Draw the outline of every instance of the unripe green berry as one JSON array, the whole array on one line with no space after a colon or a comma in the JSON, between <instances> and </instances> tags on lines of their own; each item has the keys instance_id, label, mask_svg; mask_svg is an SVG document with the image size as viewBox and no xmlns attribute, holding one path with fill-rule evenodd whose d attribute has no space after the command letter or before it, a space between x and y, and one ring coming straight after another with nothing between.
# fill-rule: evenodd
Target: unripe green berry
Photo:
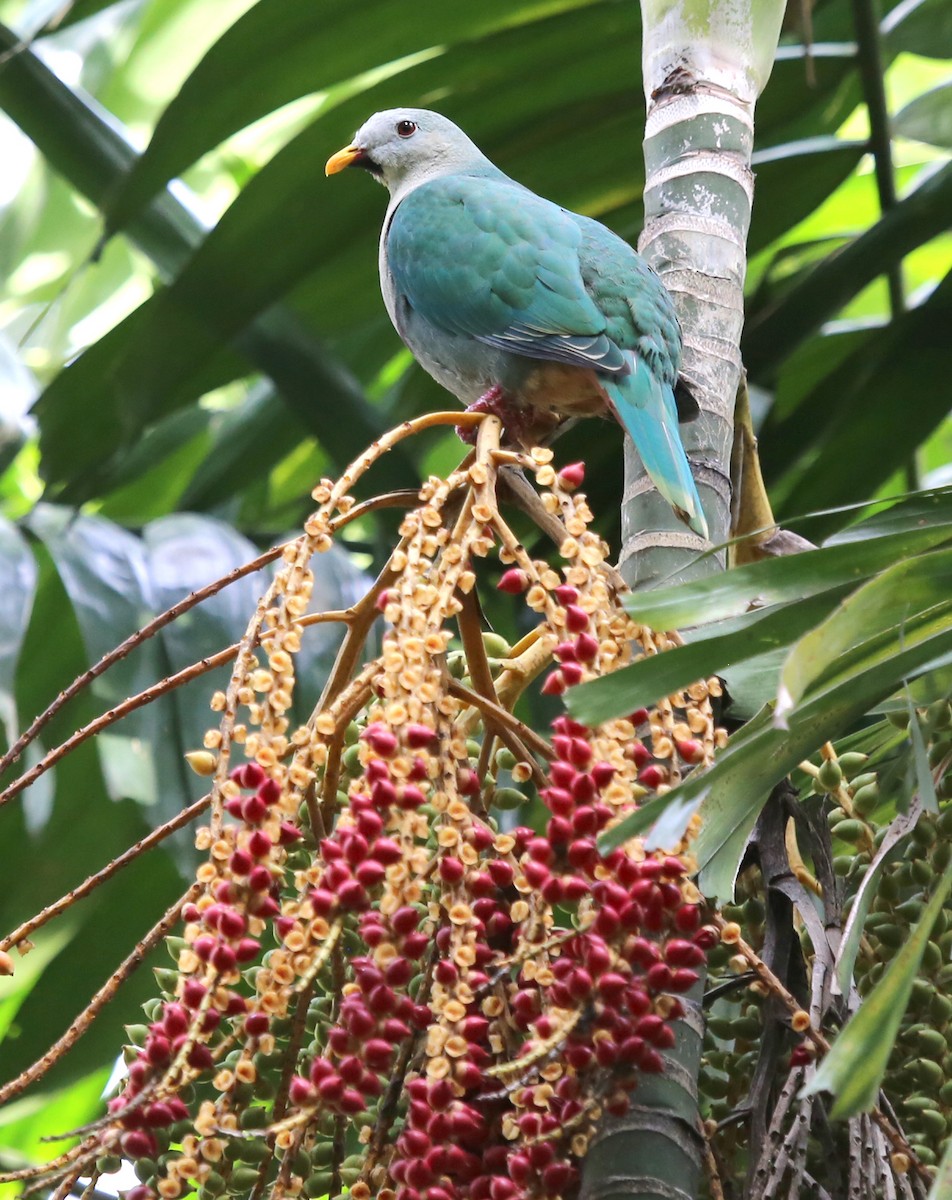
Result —
<instances>
[{"instance_id":1,"label":"unripe green berry","mask_svg":"<svg viewBox=\"0 0 952 1200\"><path fill-rule=\"evenodd\" d=\"M838 761L843 774L851 779L856 773L868 760L868 755L860 752L848 752L838 756Z\"/></svg>"},{"instance_id":2,"label":"unripe green berry","mask_svg":"<svg viewBox=\"0 0 952 1200\"><path fill-rule=\"evenodd\" d=\"M926 720L933 729L947 729L952 727L952 705L947 698L935 702L926 709Z\"/></svg>"},{"instance_id":3,"label":"unripe green berry","mask_svg":"<svg viewBox=\"0 0 952 1200\"><path fill-rule=\"evenodd\" d=\"M263 1128L269 1124L269 1114L267 1109L262 1106L253 1106L245 1109L241 1112L239 1119L239 1125L242 1130L249 1130Z\"/></svg>"},{"instance_id":4,"label":"unripe green berry","mask_svg":"<svg viewBox=\"0 0 952 1200\"><path fill-rule=\"evenodd\" d=\"M861 816L867 816L878 806L880 799L880 792L878 783L874 782L865 785L854 792L853 799L853 807Z\"/></svg>"},{"instance_id":5,"label":"unripe green berry","mask_svg":"<svg viewBox=\"0 0 952 1200\"><path fill-rule=\"evenodd\" d=\"M238 1193L249 1190L258 1183L259 1172L256 1168L249 1166L237 1166L232 1172L229 1178L229 1187L234 1193Z\"/></svg>"},{"instance_id":6,"label":"unripe green berry","mask_svg":"<svg viewBox=\"0 0 952 1200\"><path fill-rule=\"evenodd\" d=\"M942 1084L944 1077L940 1064L931 1059L920 1058L915 1060L912 1066L921 1085L931 1090L937 1088Z\"/></svg>"},{"instance_id":7,"label":"unripe green berry","mask_svg":"<svg viewBox=\"0 0 952 1200\"><path fill-rule=\"evenodd\" d=\"M827 792L835 792L843 781L843 773L836 759L828 759L823 762L819 769L817 780Z\"/></svg>"},{"instance_id":8,"label":"unripe green berry","mask_svg":"<svg viewBox=\"0 0 952 1200\"><path fill-rule=\"evenodd\" d=\"M512 811L522 806L526 801L526 796L518 789L507 787L495 789L492 794L491 806L502 811Z\"/></svg>"},{"instance_id":9,"label":"unripe green berry","mask_svg":"<svg viewBox=\"0 0 952 1200\"><path fill-rule=\"evenodd\" d=\"M855 797L856 791L866 786L876 783L878 776L876 771L870 771L855 776L851 782L851 790Z\"/></svg>"},{"instance_id":10,"label":"unripe green berry","mask_svg":"<svg viewBox=\"0 0 952 1200\"><path fill-rule=\"evenodd\" d=\"M949 864L952 859L952 841L937 841L934 846L930 855L930 861L934 870L940 874L944 873Z\"/></svg>"},{"instance_id":11,"label":"unripe green berry","mask_svg":"<svg viewBox=\"0 0 952 1200\"><path fill-rule=\"evenodd\" d=\"M912 840L922 847L929 847L935 842L937 834L935 822L930 818L928 814L922 814L913 829L911 834Z\"/></svg>"},{"instance_id":12,"label":"unripe green berry","mask_svg":"<svg viewBox=\"0 0 952 1200\"><path fill-rule=\"evenodd\" d=\"M511 651L511 647L508 641L497 633L489 632L484 632L482 636L483 647L488 657L501 658L509 657Z\"/></svg>"},{"instance_id":13,"label":"unripe green berry","mask_svg":"<svg viewBox=\"0 0 952 1200\"><path fill-rule=\"evenodd\" d=\"M930 1028L922 1028L917 1031L916 1038L917 1043L925 1055L936 1058L945 1054L947 1050L946 1040L940 1031Z\"/></svg>"},{"instance_id":14,"label":"unripe green berry","mask_svg":"<svg viewBox=\"0 0 952 1200\"><path fill-rule=\"evenodd\" d=\"M699 1080L699 1085L702 1095L714 1099L719 1099L726 1096L729 1088L729 1080L726 1075L702 1070Z\"/></svg>"},{"instance_id":15,"label":"unripe green berry","mask_svg":"<svg viewBox=\"0 0 952 1200\"><path fill-rule=\"evenodd\" d=\"M228 1186L223 1176L212 1169L205 1178L202 1183L200 1194L203 1196L216 1197L223 1195L226 1191Z\"/></svg>"},{"instance_id":16,"label":"unripe green berry","mask_svg":"<svg viewBox=\"0 0 952 1200\"><path fill-rule=\"evenodd\" d=\"M837 839L853 844L857 844L865 840L867 828L863 822L855 819L848 819L839 822L834 831Z\"/></svg>"},{"instance_id":17,"label":"unripe green berry","mask_svg":"<svg viewBox=\"0 0 952 1200\"><path fill-rule=\"evenodd\" d=\"M917 859L910 864L911 874L914 881L922 886L927 886L931 884L934 878L934 871L928 860L922 859Z\"/></svg>"},{"instance_id":18,"label":"unripe green berry","mask_svg":"<svg viewBox=\"0 0 952 1200\"><path fill-rule=\"evenodd\" d=\"M927 758L930 767L935 768L945 761L952 752L952 739L945 737L941 739L933 742L928 748Z\"/></svg>"},{"instance_id":19,"label":"unripe green berry","mask_svg":"<svg viewBox=\"0 0 952 1200\"><path fill-rule=\"evenodd\" d=\"M946 1121L944 1116L934 1108L929 1108L921 1111L918 1115L918 1124L928 1136L935 1138L944 1137L946 1130Z\"/></svg>"}]
</instances>

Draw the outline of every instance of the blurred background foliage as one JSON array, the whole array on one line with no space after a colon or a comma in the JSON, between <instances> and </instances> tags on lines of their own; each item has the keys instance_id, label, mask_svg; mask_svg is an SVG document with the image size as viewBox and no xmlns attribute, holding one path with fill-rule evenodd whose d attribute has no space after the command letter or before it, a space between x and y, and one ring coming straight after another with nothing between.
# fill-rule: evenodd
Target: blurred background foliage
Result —
<instances>
[{"instance_id":1,"label":"blurred background foliage","mask_svg":"<svg viewBox=\"0 0 952 1200\"><path fill-rule=\"evenodd\" d=\"M639 12L631 0L487 0L479 5L385 0L119 0L2 0L0 13L0 535L0 714L8 739L92 660L176 599L269 546L301 522L316 478L339 471L373 436L406 417L447 402L397 342L378 298L375 246L385 197L360 173L326 182L322 164L372 111L401 104L436 107L461 124L504 169L557 202L596 216L634 242L641 226L643 100L639 68ZM792 7L772 78L758 109L745 354L766 479L780 518L813 539L836 532L854 513L842 507L952 481L948 380L952 374L952 25L946 0L903 0L879 13L879 64L858 50L849 0L818 0L809 19ZM202 739L208 679L65 760L26 801L0 810L0 843L17 847L24 870L16 888L0 890L0 924L6 931L202 791L182 768L182 752ZM40 944L0 999L0 1077L7 1078L42 1053L192 870L187 838L113 881ZM39 1152L38 1135L77 1124L94 1110L125 1021L152 988L143 972L45 1085L45 1091L0 1112L0 1146L9 1166ZM260 587L252 578L163 633L58 717L44 739L51 746L102 708L236 638ZM566 435L563 454L587 459L592 499L607 537L617 540L622 441L615 427L592 421ZM358 522L320 588L323 605L346 604L385 546L392 518ZM373 477L380 488L410 486L421 473L447 470L461 451L451 434L432 435L388 456ZM892 170L870 150L890 120ZM334 645L316 642L313 676L318 681ZM507 613L490 613L505 633Z\"/></svg>"}]
</instances>

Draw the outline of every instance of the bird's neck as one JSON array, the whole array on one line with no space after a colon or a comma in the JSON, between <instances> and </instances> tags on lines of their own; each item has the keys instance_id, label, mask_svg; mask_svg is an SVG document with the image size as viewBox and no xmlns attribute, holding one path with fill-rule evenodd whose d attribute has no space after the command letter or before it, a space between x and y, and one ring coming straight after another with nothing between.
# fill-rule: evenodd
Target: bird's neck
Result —
<instances>
[{"instance_id":1,"label":"bird's neck","mask_svg":"<svg viewBox=\"0 0 952 1200\"><path fill-rule=\"evenodd\" d=\"M462 176L484 178L512 182L504 173L482 154L478 152L457 160L440 158L421 166L410 174L390 185L390 203L388 207L388 217L407 196L419 187L433 180L449 176Z\"/></svg>"}]
</instances>

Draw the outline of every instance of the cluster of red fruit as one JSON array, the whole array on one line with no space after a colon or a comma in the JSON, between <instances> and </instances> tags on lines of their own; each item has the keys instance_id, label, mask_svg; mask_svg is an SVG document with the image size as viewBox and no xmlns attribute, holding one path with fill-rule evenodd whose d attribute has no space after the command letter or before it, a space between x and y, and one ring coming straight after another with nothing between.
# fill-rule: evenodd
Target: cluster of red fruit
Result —
<instances>
[{"instance_id":1,"label":"cluster of red fruit","mask_svg":"<svg viewBox=\"0 0 952 1200\"><path fill-rule=\"evenodd\" d=\"M183 979L177 1000L164 1002L129 1070L123 1092L108 1104L123 1130L118 1147L130 1159L154 1158L159 1149L155 1133L189 1117L189 1109L174 1092L154 1098L155 1084L178 1066L180 1075L208 1071L215 1063L208 1043L224 1020L240 1021L245 1035L253 1040L268 1032L269 1018L263 1011L249 1012L247 999L236 989L209 986L195 975ZM198 968L211 967L214 979L234 978L237 967L257 959L262 951L260 934L266 921L274 920L279 938L285 921L280 916L279 882L268 864L276 846L288 846L299 840L302 834L291 822L281 822L275 839L261 827L280 795L280 789L258 764L248 763L232 771L232 780L252 794L232 798L224 804L229 814L239 819L247 829L244 846L234 849L228 861L231 878L218 881L213 902L201 908L192 902L183 907L183 920L202 929L190 944ZM153 1193L147 1187L130 1193L131 1200L144 1200ZM258 935L251 936L252 922Z\"/></svg>"},{"instance_id":2,"label":"cluster of red fruit","mask_svg":"<svg viewBox=\"0 0 952 1200\"><path fill-rule=\"evenodd\" d=\"M406 726L397 734L375 723L361 735L370 752L361 786L351 794L348 814L321 846L325 869L309 900L315 914L331 920L344 912L354 918L368 954L352 960L353 980L323 1049L291 1084L291 1102L300 1108L356 1115L380 1095L401 1047L417 1032L442 1024L445 1033L431 1049L428 1067L405 1080L406 1116L387 1170L398 1200L509 1200L520 1195L561 1197L575 1182L571 1136L589 1129L597 1106L617 1114L625 1110L638 1073L662 1070L661 1052L675 1042L671 1022L684 1013L677 995L690 989L717 932L701 925L701 909L684 895L685 864L674 855L638 859L620 848L602 857L594 840L616 811L600 797L617 775L611 763L595 761L588 728L560 717L552 741L555 756L542 797L552 813L543 835L518 827L501 854L490 826L473 819L466 835L479 860L466 867L457 852L440 855L433 882L469 899L465 922L477 934L470 963L453 960L450 923L434 929L423 905L404 905L384 912L377 903L388 868L401 860L407 847L386 833L389 816L424 804L427 771L422 759L408 780L392 778L388 762L402 752L432 748L436 734L426 726ZM576 930L529 932L528 905L516 908L527 889L545 903L588 912ZM464 981L469 1004L420 1004L406 990L429 946L436 948L429 966L436 987L453 991ZM540 952L532 941L545 936L554 944ZM523 1043L511 1058L514 1035Z\"/></svg>"}]
</instances>

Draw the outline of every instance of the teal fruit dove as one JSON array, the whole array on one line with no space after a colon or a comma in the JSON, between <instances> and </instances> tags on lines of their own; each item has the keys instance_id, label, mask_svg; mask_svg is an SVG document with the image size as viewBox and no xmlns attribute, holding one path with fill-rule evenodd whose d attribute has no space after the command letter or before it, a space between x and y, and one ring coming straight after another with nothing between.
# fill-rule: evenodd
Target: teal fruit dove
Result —
<instances>
[{"instance_id":1,"label":"teal fruit dove","mask_svg":"<svg viewBox=\"0 0 952 1200\"><path fill-rule=\"evenodd\" d=\"M651 480L682 520L704 538L708 528L678 429L679 414L693 416L698 409L679 373L682 337L672 301L656 274L628 244L597 221L571 212L532 193L498 169L457 126L437 113L416 108L378 112L361 127L351 144L327 160L328 176L355 165L366 169L391 192L378 249L384 305L399 335L426 371L467 406L500 414L512 434L567 416L613 413L633 440Z\"/></svg>"}]
</instances>

